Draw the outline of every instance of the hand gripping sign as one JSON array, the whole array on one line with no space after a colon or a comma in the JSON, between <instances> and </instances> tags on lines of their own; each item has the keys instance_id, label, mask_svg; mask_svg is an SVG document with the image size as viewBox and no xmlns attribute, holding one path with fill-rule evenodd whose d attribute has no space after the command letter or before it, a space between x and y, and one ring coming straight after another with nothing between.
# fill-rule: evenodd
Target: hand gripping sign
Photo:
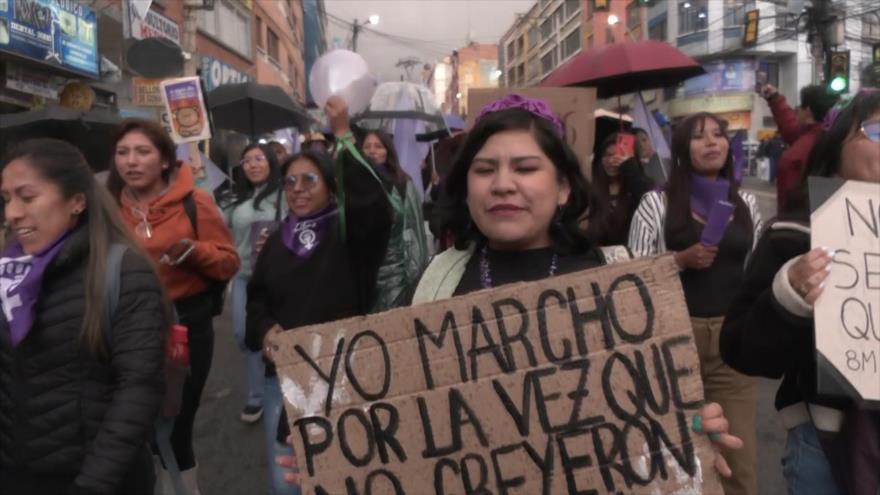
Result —
<instances>
[{"instance_id":1,"label":"hand gripping sign","mask_svg":"<svg viewBox=\"0 0 880 495\"><path fill-rule=\"evenodd\" d=\"M698 359L677 270L670 256L605 267L528 284L517 284L423 305L284 332L272 344L306 494L581 493L721 493L713 465L715 455L706 436L691 433L689 419L700 410L703 398Z\"/></svg>"},{"instance_id":2,"label":"hand gripping sign","mask_svg":"<svg viewBox=\"0 0 880 495\"><path fill-rule=\"evenodd\" d=\"M864 407L880 409L880 184L863 182L811 177L809 181L811 209L811 243L813 247L827 247L835 252L829 275L825 282L825 286L814 307L816 352L818 361L817 380L820 395L845 396L859 400Z\"/></svg>"}]
</instances>

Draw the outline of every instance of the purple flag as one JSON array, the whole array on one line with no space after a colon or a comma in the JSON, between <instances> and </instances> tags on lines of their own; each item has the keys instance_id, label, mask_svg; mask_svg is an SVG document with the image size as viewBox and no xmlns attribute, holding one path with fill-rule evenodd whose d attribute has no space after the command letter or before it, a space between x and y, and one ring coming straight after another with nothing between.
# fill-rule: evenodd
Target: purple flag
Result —
<instances>
[{"instance_id":1,"label":"purple flag","mask_svg":"<svg viewBox=\"0 0 880 495\"><path fill-rule=\"evenodd\" d=\"M735 205L726 201L717 201L711 210L702 232L700 243L705 246L715 246L719 245L729 222L731 216L735 209Z\"/></svg>"}]
</instances>

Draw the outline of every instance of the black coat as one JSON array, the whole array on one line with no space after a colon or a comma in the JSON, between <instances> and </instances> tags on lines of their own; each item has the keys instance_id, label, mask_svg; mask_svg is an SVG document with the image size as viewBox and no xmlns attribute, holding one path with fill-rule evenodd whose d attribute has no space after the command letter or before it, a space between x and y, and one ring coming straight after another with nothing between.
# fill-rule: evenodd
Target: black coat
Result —
<instances>
[{"instance_id":1,"label":"black coat","mask_svg":"<svg viewBox=\"0 0 880 495\"><path fill-rule=\"evenodd\" d=\"M112 327L112 348L109 357L99 357L86 350L79 340L86 296L84 290L88 256L88 238L86 229L80 229L71 236L45 271L32 329L18 346L12 347L7 322L0 316L0 488L4 494L33 493L152 493L152 461L148 444L163 397L164 339L167 327L159 282L148 260L129 250L121 263L120 292Z\"/></svg>"}]
</instances>

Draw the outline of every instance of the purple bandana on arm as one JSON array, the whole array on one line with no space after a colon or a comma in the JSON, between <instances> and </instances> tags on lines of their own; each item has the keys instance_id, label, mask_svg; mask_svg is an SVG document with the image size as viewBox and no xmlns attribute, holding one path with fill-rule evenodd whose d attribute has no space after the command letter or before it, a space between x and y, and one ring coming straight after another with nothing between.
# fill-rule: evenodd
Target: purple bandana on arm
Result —
<instances>
[{"instance_id":1,"label":"purple bandana on arm","mask_svg":"<svg viewBox=\"0 0 880 495\"><path fill-rule=\"evenodd\" d=\"M34 309L39 296L44 272L47 267L59 252L71 231L67 231L42 251L33 255L25 255L18 240L12 242L0 256L0 300L5 318L9 325L11 339L13 346L17 346L25 337L33 325Z\"/></svg>"},{"instance_id":2,"label":"purple bandana on arm","mask_svg":"<svg viewBox=\"0 0 880 495\"><path fill-rule=\"evenodd\" d=\"M290 212L281 226L281 238L284 245L297 257L309 257L326 236L330 228L335 224L334 220L338 213L336 204L331 204L312 215L301 218Z\"/></svg>"},{"instance_id":3,"label":"purple bandana on arm","mask_svg":"<svg viewBox=\"0 0 880 495\"><path fill-rule=\"evenodd\" d=\"M699 175L691 173L690 178L690 202L691 210L704 219L708 218L713 207L719 201L723 201L728 199L730 188L730 183L727 179L719 178L713 181Z\"/></svg>"}]
</instances>

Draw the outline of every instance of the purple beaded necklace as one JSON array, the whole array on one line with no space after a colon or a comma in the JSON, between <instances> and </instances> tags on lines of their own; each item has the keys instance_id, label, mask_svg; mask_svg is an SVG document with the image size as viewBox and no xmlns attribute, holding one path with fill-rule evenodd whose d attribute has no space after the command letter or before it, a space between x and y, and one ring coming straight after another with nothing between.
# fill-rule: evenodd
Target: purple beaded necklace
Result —
<instances>
[{"instance_id":1,"label":"purple beaded necklace","mask_svg":"<svg viewBox=\"0 0 880 495\"><path fill-rule=\"evenodd\" d=\"M490 265L488 257L488 249L486 245L484 245L481 250L480 257L480 277L481 287L484 289L488 289L493 287L493 283L490 271ZM550 266L548 272L548 277L552 277L556 274L558 262L558 255L554 252L552 256Z\"/></svg>"}]
</instances>

